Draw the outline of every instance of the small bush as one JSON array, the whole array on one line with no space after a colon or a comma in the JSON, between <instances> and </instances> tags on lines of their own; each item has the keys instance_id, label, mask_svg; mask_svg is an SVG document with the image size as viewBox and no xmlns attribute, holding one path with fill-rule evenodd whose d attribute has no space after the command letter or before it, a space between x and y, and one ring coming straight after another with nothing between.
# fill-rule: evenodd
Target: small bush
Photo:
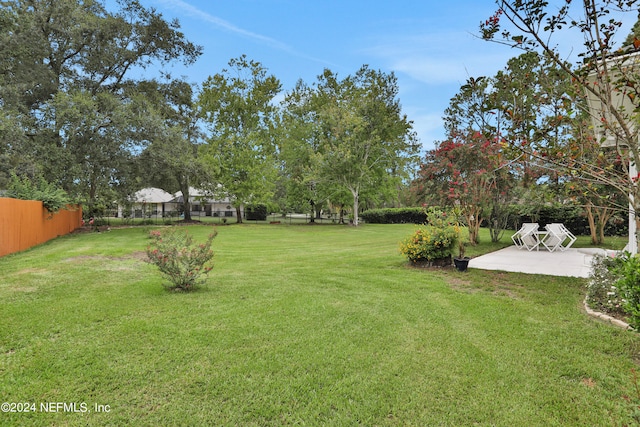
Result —
<instances>
[{"instance_id":1,"label":"small bush","mask_svg":"<svg viewBox=\"0 0 640 427\"><path fill-rule=\"evenodd\" d=\"M451 216L445 212L438 209L431 208L426 211L427 225L420 227L408 238L401 242L400 247L401 253L414 263L427 261L430 262L439 259L451 257L453 251L458 243L460 231L457 223L451 220Z\"/></svg>"},{"instance_id":2,"label":"small bush","mask_svg":"<svg viewBox=\"0 0 640 427\"><path fill-rule=\"evenodd\" d=\"M616 282L622 294L624 301L624 310L630 317L629 324L636 330L640 330L640 257L626 253L617 258L617 262L613 269L614 274L616 274L621 278Z\"/></svg>"},{"instance_id":3,"label":"small bush","mask_svg":"<svg viewBox=\"0 0 640 427\"><path fill-rule=\"evenodd\" d=\"M621 262L620 259L601 255L596 255L593 260L592 271L587 284L587 293L586 297L587 303L592 309L609 314L614 316L621 317L626 314L624 307L625 302L618 282L620 278L619 274L615 273L616 266Z\"/></svg>"},{"instance_id":4,"label":"small bush","mask_svg":"<svg viewBox=\"0 0 640 427\"><path fill-rule=\"evenodd\" d=\"M150 262L156 265L160 271L171 283L167 288L171 290L180 290L189 291L194 289L204 281L203 276L209 273L213 267L211 261L214 255L211 246L217 232L210 234L205 243L194 245L193 238L186 229L180 229L176 227L163 231L151 231L149 235L152 240L151 244L147 247L146 252Z\"/></svg>"},{"instance_id":5,"label":"small bush","mask_svg":"<svg viewBox=\"0 0 640 427\"><path fill-rule=\"evenodd\" d=\"M245 219L249 221L263 221L267 219L267 207L264 205L254 205L252 206L247 206L245 209Z\"/></svg>"},{"instance_id":6,"label":"small bush","mask_svg":"<svg viewBox=\"0 0 640 427\"><path fill-rule=\"evenodd\" d=\"M401 243L401 253L407 257L410 261L415 262L432 261L443 258L450 257L456 245L456 239L457 233L451 228L442 229L431 226L422 226L411 236Z\"/></svg>"},{"instance_id":7,"label":"small bush","mask_svg":"<svg viewBox=\"0 0 640 427\"><path fill-rule=\"evenodd\" d=\"M588 283L587 294L587 303L591 308L620 317L626 317L631 327L640 331L640 257L625 253L614 258L598 256L594 259L593 270Z\"/></svg>"},{"instance_id":8,"label":"small bush","mask_svg":"<svg viewBox=\"0 0 640 427\"><path fill-rule=\"evenodd\" d=\"M96 227L104 226L108 226L109 224L108 220L104 218L94 218L93 221L92 225Z\"/></svg>"}]
</instances>

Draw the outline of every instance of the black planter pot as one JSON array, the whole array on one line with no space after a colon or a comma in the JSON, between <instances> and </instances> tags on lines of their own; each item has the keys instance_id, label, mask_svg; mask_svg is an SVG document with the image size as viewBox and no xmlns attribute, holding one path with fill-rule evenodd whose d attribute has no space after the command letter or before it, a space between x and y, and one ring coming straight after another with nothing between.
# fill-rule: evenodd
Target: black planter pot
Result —
<instances>
[{"instance_id":1,"label":"black planter pot","mask_svg":"<svg viewBox=\"0 0 640 427\"><path fill-rule=\"evenodd\" d=\"M462 272L467 270L469 261L470 261L470 258L466 257L464 258L454 258L454 264L457 270Z\"/></svg>"}]
</instances>

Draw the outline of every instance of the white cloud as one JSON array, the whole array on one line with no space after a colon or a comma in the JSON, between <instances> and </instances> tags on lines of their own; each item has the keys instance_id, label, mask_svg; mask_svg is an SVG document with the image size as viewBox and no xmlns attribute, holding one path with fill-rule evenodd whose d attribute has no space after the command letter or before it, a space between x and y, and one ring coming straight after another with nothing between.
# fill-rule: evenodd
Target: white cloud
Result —
<instances>
[{"instance_id":1,"label":"white cloud","mask_svg":"<svg viewBox=\"0 0 640 427\"><path fill-rule=\"evenodd\" d=\"M424 113L420 113L417 109L409 108L405 111L409 119L413 121L413 128L419 137L424 150L428 150L434 148L434 141L442 141L444 135L442 114Z\"/></svg>"},{"instance_id":2,"label":"white cloud","mask_svg":"<svg viewBox=\"0 0 640 427\"><path fill-rule=\"evenodd\" d=\"M390 67L397 72L403 73L418 81L429 84L438 84L460 82L466 80L463 66L453 61L426 57L408 57L404 58L399 58L392 60Z\"/></svg>"},{"instance_id":3,"label":"white cloud","mask_svg":"<svg viewBox=\"0 0 640 427\"><path fill-rule=\"evenodd\" d=\"M476 77L482 75L492 75L505 66L508 59L513 55L513 51L479 40L464 32L450 32L446 33L415 35L388 39L378 45L365 49L367 54L380 58L386 62L390 69L407 75L414 79L423 83L435 85L454 83L461 84L470 77Z\"/></svg>"},{"instance_id":4,"label":"white cloud","mask_svg":"<svg viewBox=\"0 0 640 427\"><path fill-rule=\"evenodd\" d=\"M225 20L208 13L182 0L157 0L162 4L170 8L187 14L196 18L214 25L220 29L246 37L280 50L290 51L291 47L277 40L239 27Z\"/></svg>"},{"instance_id":5,"label":"white cloud","mask_svg":"<svg viewBox=\"0 0 640 427\"><path fill-rule=\"evenodd\" d=\"M161 4L168 8L188 15L200 20L211 24L225 31L236 34L259 43L301 58L324 64L332 65L332 63L323 59L314 57L297 51L291 46L273 38L241 28L228 21L213 15L190 4L182 0L156 0Z\"/></svg>"}]
</instances>

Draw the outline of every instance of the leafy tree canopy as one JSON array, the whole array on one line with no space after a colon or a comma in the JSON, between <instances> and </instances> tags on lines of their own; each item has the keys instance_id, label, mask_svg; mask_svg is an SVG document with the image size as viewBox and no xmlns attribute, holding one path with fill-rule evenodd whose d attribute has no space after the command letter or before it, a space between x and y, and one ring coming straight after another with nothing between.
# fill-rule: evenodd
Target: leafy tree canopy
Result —
<instances>
[{"instance_id":1,"label":"leafy tree canopy","mask_svg":"<svg viewBox=\"0 0 640 427\"><path fill-rule=\"evenodd\" d=\"M210 134L207 145L201 148L205 161L211 169L216 171L217 182L210 183L212 192L229 197L236 207L238 222L242 222L241 205L257 204L269 202L274 194L277 171L276 167L275 121L276 108L272 101L281 89L280 81L258 62L249 59L244 55L229 61L229 69L225 69L205 81L199 100Z\"/></svg>"}]
</instances>

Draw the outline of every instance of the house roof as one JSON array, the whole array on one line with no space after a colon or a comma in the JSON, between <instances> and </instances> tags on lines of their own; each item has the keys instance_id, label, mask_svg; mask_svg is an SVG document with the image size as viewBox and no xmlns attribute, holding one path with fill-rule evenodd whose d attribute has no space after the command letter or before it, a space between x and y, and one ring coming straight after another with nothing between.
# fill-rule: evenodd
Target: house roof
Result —
<instances>
[{"instance_id":1,"label":"house roof","mask_svg":"<svg viewBox=\"0 0 640 427\"><path fill-rule=\"evenodd\" d=\"M200 190L193 187L189 187L189 193L190 197L201 197L206 195L204 191ZM174 197L182 197L183 195L181 191L177 191L179 192L174 193Z\"/></svg>"},{"instance_id":2,"label":"house roof","mask_svg":"<svg viewBox=\"0 0 640 427\"><path fill-rule=\"evenodd\" d=\"M205 200L210 203L230 203L229 198L227 197L220 199L218 199L208 194L204 191L193 187L189 187L189 196L192 202L197 198L201 198ZM172 197L174 202L182 203L184 199L181 191L177 191Z\"/></svg>"},{"instance_id":3,"label":"house roof","mask_svg":"<svg viewBox=\"0 0 640 427\"><path fill-rule=\"evenodd\" d=\"M173 195L159 188L152 187L148 187L140 190L134 194L134 201L138 203L164 203L172 201L174 197Z\"/></svg>"}]
</instances>

